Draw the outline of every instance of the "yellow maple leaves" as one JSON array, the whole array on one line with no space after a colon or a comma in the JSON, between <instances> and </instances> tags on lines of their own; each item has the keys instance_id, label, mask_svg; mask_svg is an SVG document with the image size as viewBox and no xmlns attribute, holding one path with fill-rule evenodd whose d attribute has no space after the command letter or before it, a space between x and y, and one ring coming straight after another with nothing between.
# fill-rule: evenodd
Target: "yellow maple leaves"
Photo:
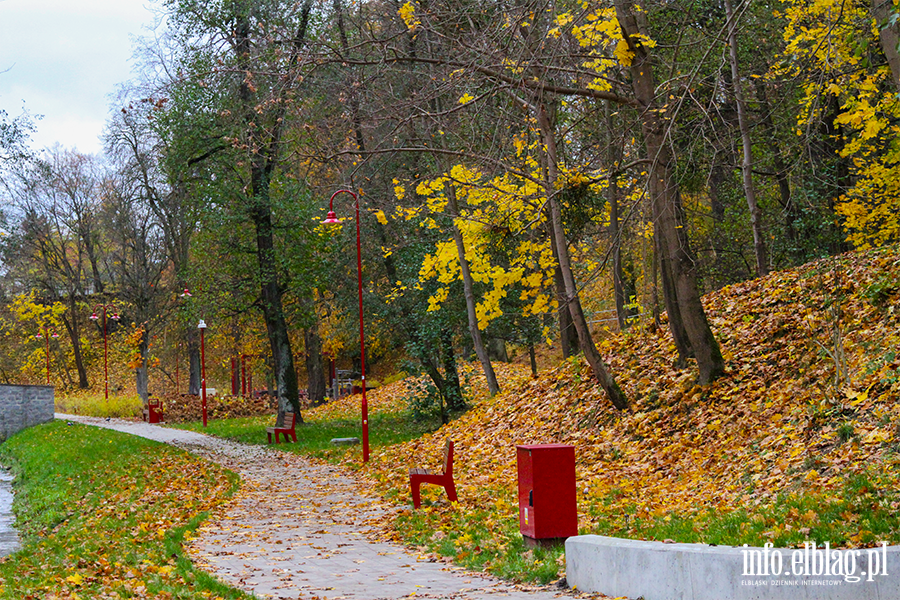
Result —
<instances>
[{"instance_id":1,"label":"yellow maple leaves","mask_svg":"<svg viewBox=\"0 0 900 600\"><path fill-rule=\"evenodd\" d=\"M797 129L798 135L802 135L804 128L821 119L844 127L847 133L842 135L840 154L851 161L854 184L835 205L838 215L842 217L848 240L861 249L900 239L900 175L897 168L900 163L900 128L896 123L900 115L900 106L890 68L886 65L871 66L861 62L865 54L859 48L868 43L878 45L878 27L869 14L867 7L843 0L816 0L812 2L790 0L784 13L786 20L784 61L774 68L771 76L801 76L800 65L813 65L814 75L804 83ZM840 103L840 112L835 116L825 113L823 97L832 97Z\"/></svg>"},{"instance_id":2,"label":"yellow maple leaves","mask_svg":"<svg viewBox=\"0 0 900 600\"><path fill-rule=\"evenodd\" d=\"M421 22L416 15L416 5L411 0L408 0L398 9L398 13L406 25L409 31L414 32L421 26Z\"/></svg>"}]
</instances>

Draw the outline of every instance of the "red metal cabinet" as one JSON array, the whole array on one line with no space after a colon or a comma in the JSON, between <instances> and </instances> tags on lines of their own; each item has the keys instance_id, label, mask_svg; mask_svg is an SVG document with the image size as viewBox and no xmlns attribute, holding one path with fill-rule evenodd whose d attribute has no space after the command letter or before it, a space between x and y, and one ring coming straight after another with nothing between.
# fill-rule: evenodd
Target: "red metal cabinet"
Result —
<instances>
[{"instance_id":1,"label":"red metal cabinet","mask_svg":"<svg viewBox=\"0 0 900 600\"><path fill-rule=\"evenodd\" d=\"M163 418L163 414L161 402L158 400L154 400L150 399L148 403L148 410L147 419L149 423L158 423L162 422Z\"/></svg>"},{"instance_id":2,"label":"red metal cabinet","mask_svg":"<svg viewBox=\"0 0 900 600\"><path fill-rule=\"evenodd\" d=\"M574 446L562 444L545 444L541 445L517 445L518 485L520 532L527 538L538 540L559 539L577 535L577 512Z\"/></svg>"}]
</instances>

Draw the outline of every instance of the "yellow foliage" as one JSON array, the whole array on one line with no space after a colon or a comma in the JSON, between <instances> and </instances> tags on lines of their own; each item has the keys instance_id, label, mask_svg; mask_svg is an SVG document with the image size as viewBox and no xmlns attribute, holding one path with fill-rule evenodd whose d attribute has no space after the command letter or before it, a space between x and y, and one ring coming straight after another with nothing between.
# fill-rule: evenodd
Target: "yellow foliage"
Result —
<instances>
[{"instance_id":1,"label":"yellow foliage","mask_svg":"<svg viewBox=\"0 0 900 600\"><path fill-rule=\"evenodd\" d=\"M617 44L615 50L615 55L621 64L625 66L629 66L633 63L634 53L630 49L626 41L621 39Z\"/></svg>"},{"instance_id":2,"label":"yellow foliage","mask_svg":"<svg viewBox=\"0 0 900 600\"><path fill-rule=\"evenodd\" d=\"M833 122L846 130L840 154L851 161L854 186L836 202L836 212L842 217L848 240L858 247L871 247L900 239L900 176L896 167L900 161L900 128L896 124L900 114L900 105L892 83L890 68L884 65L869 67L860 63L859 45L866 42L878 45L878 26L871 17L867 5L855 4L846 0L789 0L784 15L786 22L784 38L787 43L782 65L773 70L773 75L794 76L801 74L799 64L810 64L822 73L805 84L797 133L802 136L804 128L816 120L831 118L823 113L823 97L831 96L839 101L841 110Z\"/></svg>"},{"instance_id":3,"label":"yellow foliage","mask_svg":"<svg viewBox=\"0 0 900 600\"><path fill-rule=\"evenodd\" d=\"M36 298L36 292L32 290L27 293L20 294L14 297L10 306L10 311L19 323L35 329L36 334L41 327L62 328L61 316L66 310L66 306L59 302L48 304L39 303Z\"/></svg>"},{"instance_id":4,"label":"yellow foliage","mask_svg":"<svg viewBox=\"0 0 900 600\"><path fill-rule=\"evenodd\" d=\"M414 3L409 0L398 9L398 13L403 20L410 32L415 32L422 22L416 17L416 8Z\"/></svg>"}]
</instances>

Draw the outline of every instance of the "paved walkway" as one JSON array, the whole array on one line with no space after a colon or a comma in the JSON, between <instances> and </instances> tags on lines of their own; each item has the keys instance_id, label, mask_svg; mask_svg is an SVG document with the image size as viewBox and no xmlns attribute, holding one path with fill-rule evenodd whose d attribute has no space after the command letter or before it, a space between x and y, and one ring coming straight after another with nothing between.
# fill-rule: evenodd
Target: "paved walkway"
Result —
<instances>
[{"instance_id":1,"label":"paved walkway","mask_svg":"<svg viewBox=\"0 0 900 600\"><path fill-rule=\"evenodd\" d=\"M276 451L264 446L251 446L188 431L171 429L145 423L57 414L58 418L104 427L178 446L239 473L243 485L236 498L204 525L188 550L196 564L230 584L264 598L279 599L314 598L368 600L412 597L416 598L546 600L572 596L569 590L554 592L544 588L527 589L467 571L427 557L419 557L396 544L379 540L377 525L392 508L366 492L345 471L293 454Z\"/></svg>"}]
</instances>

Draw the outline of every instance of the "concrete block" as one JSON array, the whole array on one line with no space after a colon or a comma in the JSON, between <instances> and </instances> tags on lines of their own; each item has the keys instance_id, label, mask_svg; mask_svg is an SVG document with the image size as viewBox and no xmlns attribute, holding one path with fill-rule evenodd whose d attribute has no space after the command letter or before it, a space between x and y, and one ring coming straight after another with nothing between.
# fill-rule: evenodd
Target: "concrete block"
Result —
<instances>
[{"instance_id":1,"label":"concrete block","mask_svg":"<svg viewBox=\"0 0 900 600\"><path fill-rule=\"evenodd\" d=\"M334 438L330 440L330 443L336 445L355 445L360 443L359 438L353 437L347 438Z\"/></svg>"},{"instance_id":2,"label":"concrete block","mask_svg":"<svg viewBox=\"0 0 900 600\"><path fill-rule=\"evenodd\" d=\"M0 385L0 441L4 440L25 428L42 423L49 422L54 419L54 388L49 386L34 386Z\"/></svg>"},{"instance_id":3,"label":"concrete block","mask_svg":"<svg viewBox=\"0 0 900 600\"><path fill-rule=\"evenodd\" d=\"M598 592L614 597L643 598L649 600L878 600L900 599L900 546L853 550L810 547L806 549L709 546L704 544L671 544L590 535L571 537L566 542L567 583L579 591ZM822 561L829 555L829 566L826 571Z\"/></svg>"}]
</instances>

